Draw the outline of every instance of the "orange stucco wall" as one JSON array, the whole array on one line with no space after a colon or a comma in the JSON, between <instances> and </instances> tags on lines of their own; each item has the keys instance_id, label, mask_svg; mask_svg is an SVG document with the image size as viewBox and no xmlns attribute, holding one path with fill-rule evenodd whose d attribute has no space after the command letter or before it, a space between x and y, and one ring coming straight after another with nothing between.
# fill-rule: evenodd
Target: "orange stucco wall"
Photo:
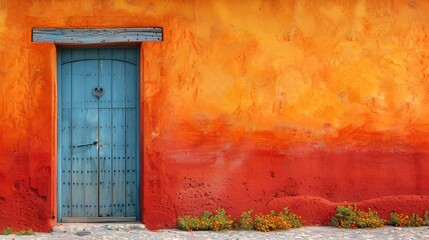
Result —
<instances>
[{"instance_id":1,"label":"orange stucco wall","mask_svg":"<svg viewBox=\"0 0 429 240\"><path fill-rule=\"evenodd\" d=\"M345 201L376 209L385 217L389 211L421 212L429 206L429 1L368 1L362 0L312 1L308 0L284 1L157 1L120 0L26 1L0 0L0 229L8 226L48 231L56 221L56 49L53 43L31 43L31 28L38 27L84 28L158 26L164 29L164 42L142 44L141 106L142 208L143 222L151 228L173 227L177 216L187 214L199 214L202 210L223 207L234 215L244 210L266 211L287 206L304 217L307 224L326 224L336 205Z\"/></svg>"}]
</instances>

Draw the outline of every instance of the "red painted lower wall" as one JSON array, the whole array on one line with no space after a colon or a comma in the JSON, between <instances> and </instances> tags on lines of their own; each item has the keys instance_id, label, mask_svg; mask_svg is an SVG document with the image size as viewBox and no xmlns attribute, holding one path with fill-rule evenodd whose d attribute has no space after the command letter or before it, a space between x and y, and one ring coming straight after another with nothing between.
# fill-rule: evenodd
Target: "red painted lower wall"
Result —
<instances>
[{"instance_id":1,"label":"red painted lower wall","mask_svg":"<svg viewBox=\"0 0 429 240\"><path fill-rule=\"evenodd\" d=\"M378 211L383 217L388 218L390 211L422 213L429 208L429 154L393 145L389 148L357 147L329 148L320 144L296 144L282 151L276 150L275 146L266 142L252 143L245 141L213 151L175 150L165 153L155 151L148 153L145 160L144 197L144 220L149 228L175 227L176 217L188 214L199 214L204 210L214 210L222 206L235 217L243 211L252 209L258 212L267 212L288 207L294 212L302 216L306 224L312 225L316 224L327 225L338 204L355 204L364 208L369 207ZM159 143L175 147L175 143Z\"/></svg>"}]
</instances>

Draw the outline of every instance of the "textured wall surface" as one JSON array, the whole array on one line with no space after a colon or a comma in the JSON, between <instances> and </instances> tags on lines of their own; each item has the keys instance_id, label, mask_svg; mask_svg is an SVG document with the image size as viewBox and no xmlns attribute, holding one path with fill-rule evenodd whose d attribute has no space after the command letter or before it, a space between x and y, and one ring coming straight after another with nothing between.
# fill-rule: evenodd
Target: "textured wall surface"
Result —
<instances>
[{"instance_id":1,"label":"textured wall surface","mask_svg":"<svg viewBox=\"0 0 429 240\"><path fill-rule=\"evenodd\" d=\"M99 27L138 27L155 26L164 28L164 42L142 44L141 104L142 210L143 222L150 228L173 227L178 215L198 214L205 209L226 208L233 216L251 208L257 211L279 210L286 205L302 216L307 224L326 224L336 205L346 202L374 208L386 217L389 211L420 212L429 208L429 16L429 1L365 1L329 0L316 2L310 0L282 1L154 1L123 0L23 1L0 0L0 229L8 226L46 231L56 222L56 49L54 44L31 43L32 27L94 28Z\"/></svg>"}]
</instances>

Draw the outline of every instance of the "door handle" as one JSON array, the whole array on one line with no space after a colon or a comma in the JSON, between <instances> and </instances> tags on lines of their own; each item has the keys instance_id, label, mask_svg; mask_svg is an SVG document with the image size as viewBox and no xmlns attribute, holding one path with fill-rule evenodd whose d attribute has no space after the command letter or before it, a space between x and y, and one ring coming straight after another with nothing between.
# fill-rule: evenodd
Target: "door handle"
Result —
<instances>
[{"instance_id":1,"label":"door handle","mask_svg":"<svg viewBox=\"0 0 429 240\"><path fill-rule=\"evenodd\" d=\"M101 87L94 87L92 93L98 98L100 98L104 93L104 89Z\"/></svg>"},{"instance_id":2,"label":"door handle","mask_svg":"<svg viewBox=\"0 0 429 240\"><path fill-rule=\"evenodd\" d=\"M95 141L94 142L85 144L82 144L74 146L72 147L82 147L86 146L95 145L99 142Z\"/></svg>"}]
</instances>

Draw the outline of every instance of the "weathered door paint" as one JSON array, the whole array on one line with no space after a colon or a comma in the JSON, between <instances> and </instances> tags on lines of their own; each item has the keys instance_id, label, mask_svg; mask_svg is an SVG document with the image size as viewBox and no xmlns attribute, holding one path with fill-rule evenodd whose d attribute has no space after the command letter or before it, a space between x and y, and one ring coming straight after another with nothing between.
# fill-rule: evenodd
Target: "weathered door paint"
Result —
<instances>
[{"instance_id":1,"label":"weathered door paint","mask_svg":"<svg viewBox=\"0 0 429 240\"><path fill-rule=\"evenodd\" d=\"M75 48L73 49L59 49L58 62L58 86L59 126L58 130L59 168L59 194L58 205L59 221L67 219L67 221L97 219L101 221L107 218L118 219L129 217L138 218L139 198L139 174L138 135L138 84L139 48Z\"/></svg>"}]
</instances>

